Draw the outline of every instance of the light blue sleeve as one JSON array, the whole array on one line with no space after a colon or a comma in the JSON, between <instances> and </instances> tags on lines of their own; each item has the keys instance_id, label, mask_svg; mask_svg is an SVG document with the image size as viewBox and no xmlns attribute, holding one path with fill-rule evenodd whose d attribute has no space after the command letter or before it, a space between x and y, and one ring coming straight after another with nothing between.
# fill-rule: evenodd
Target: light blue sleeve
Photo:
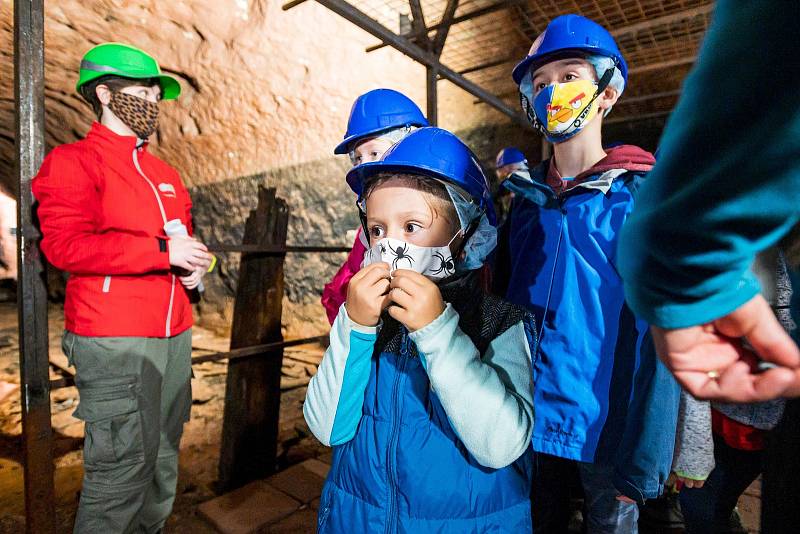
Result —
<instances>
[{"instance_id":1,"label":"light blue sleeve","mask_svg":"<svg viewBox=\"0 0 800 534\"><path fill-rule=\"evenodd\" d=\"M342 305L332 327L330 335L330 345L325 354L316 375L310 380L303 409L304 417L311 431L320 442L327 446L339 445L353 438L361 418L365 391L369 379L372 354L379 327L364 327L352 321L347 315L345 306Z\"/></svg>"},{"instance_id":2,"label":"light blue sleeve","mask_svg":"<svg viewBox=\"0 0 800 534\"><path fill-rule=\"evenodd\" d=\"M409 334L419 351L433 390L441 402L454 429L468 450L481 465L496 469L509 465L522 455L529 446L533 427L533 383L530 347L523 323L519 322L492 342L482 357L468 336L458 326L459 316L449 303L444 312L426 327Z\"/></svg>"}]
</instances>

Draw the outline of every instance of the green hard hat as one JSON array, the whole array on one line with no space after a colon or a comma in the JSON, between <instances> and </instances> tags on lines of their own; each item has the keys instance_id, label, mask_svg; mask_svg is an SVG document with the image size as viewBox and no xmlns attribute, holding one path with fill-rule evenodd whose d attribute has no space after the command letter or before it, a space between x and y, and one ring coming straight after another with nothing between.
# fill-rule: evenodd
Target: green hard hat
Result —
<instances>
[{"instance_id":1,"label":"green hard hat","mask_svg":"<svg viewBox=\"0 0 800 534\"><path fill-rule=\"evenodd\" d=\"M181 91L181 86L176 79L168 75L163 74L156 60L145 52L132 46L120 43L105 43L96 46L87 52L81 61L79 79L75 89L79 91L84 84L101 77L111 75L133 79L142 79L155 78L159 80L162 91L162 100L169 100L177 98Z\"/></svg>"}]
</instances>

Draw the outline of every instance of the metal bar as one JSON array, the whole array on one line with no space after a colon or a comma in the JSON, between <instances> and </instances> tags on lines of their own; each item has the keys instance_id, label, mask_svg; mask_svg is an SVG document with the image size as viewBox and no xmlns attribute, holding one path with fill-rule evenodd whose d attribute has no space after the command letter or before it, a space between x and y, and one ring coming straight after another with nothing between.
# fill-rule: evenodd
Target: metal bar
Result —
<instances>
[{"instance_id":1,"label":"metal bar","mask_svg":"<svg viewBox=\"0 0 800 534\"><path fill-rule=\"evenodd\" d=\"M16 168L18 192L17 224L18 230L18 297L20 365L24 484L26 519L26 531L31 534L55 534L53 442L51 423L48 344L47 303L43 259L38 246L41 234L37 228L32 206L34 201L31 189L31 182L41 164L44 154L44 0L14 0L14 48Z\"/></svg>"},{"instance_id":2,"label":"metal bar","mask_svg":"<svg viewBox=\"0 0 800 534\"><path fill-rule=\"evenodd\" d=\"M431 126L437 126L438 122L438 88L437 84L439 75L437 69L429 66L426 69L426 91L427 111L426 116L428 121Z\"/></svg>"},{"instance_id":3,"label":"metal bar","mask_svg":"<svg viewBox=\"0 0 800 534\"><path fill-rule=\"evenodd\" d=\"M193 357L191 361L193 365L222 360L235 360L249 357L274 355L274 350L324 341L329 338L327 334L318 336L278 342L256 345L249 347L240 348L225 352L217 352ZM75 377L69 376L50 381L50 389L53 390L73 386Z\"/></svg>"},{"instance_id":4,"label":"metal bar","mask_svg":"<svg viewBox=\"0 0 800 534\"><path fill-rule=\"evenodd\" d=\"M449 31L453 24L454 15L459 3L459 0L448 0L439 25L433 40L431 50L436 57L440 57L448 35Z\"/></svg>"},{"instance_id":5,"label":"metal bar","mask_svg":"<svg viewBox=\"0 0 800 534\"><path fill-rule=\"evenodd\" d=\"M454 25L502 10L521 3L523 0L512 0L510 1L501 1L479 9L454 17L450 24ZM389 43L384 42L368 47L365 52L372 52L390 45ZM426 28L428 32L437 30L443 25L443 21ZM414 39L412 42L416 42Z\"/></svg>"},{"instance_id":6,"label":"metal bar","mask_svg":"<svg viewBox=\"0 0 800 534\"><path fill-rule=\"evenodd\" d=\"M672 23L690 19L703 15L707 15L713 11L713 2L703 6L697 7L658 17L649 19L613 30L610 33L615 37L637 33L637 32L667 25Z\"/></svg>"},{"instance_id":7,"label":"metal bar","mask_svg":"<svg viewBox=\"0 0 800 534\"><path fill-rule=\"evenodd\" d=\"M270 255L283 255L287 253L336 253L349 252L353 247L337 246L281 246L277 245L273 246L268 245L246 244L233 245L223 244L212 244L207 246L210 252L223 253L223 252L240 253L250 253Z\"/></svg>"},{"instance_id":8,"label":"metal bar","mask_svg":"<svg viewBox=\"0 0 800 534\"><path fill-rule=\"evenodd\" d=\"M409 6L411 10L412 18L412 24L414 31L414 40L426 49L430 49L431 43L428 37L428 30L424 18L424 14L419 0L409 0Z\"/></svg>"},{"instance_id":9,"label":"metal bar","mask_svg":"<svg viewBox=\"0 0 800 534\"><path fill-rule=\"evenodd\" d=\"M464 75L487 69L499 66L516 60L520 58L514 58L509 57L491 61L461 70L457 74Z\"/></svg>"},{"instance_id":10,"label":"metal bar","mask_svg":"<svg viewBox=\"0 0 800 534\"><path fill-rule=\"evenodd\" d=\"M307 0L292 0L282 5L282 9L283 11L287 11L305 2Z\"/></svg>"},{"instance_id":11,"label":"metal bar","mask_svg":"<svg viewBox=\"0 0 800 534\"><path fill-rule=\"evenodd\" d=\"M413 44L406 39L395 34L344 0L315 0L320 4L381 40L390 44L399 51L420 63L438 69L440 76L447 79L469 93L485 101L496 109L510 117L521 126L532 129L526 118L519 112L488 91L468 80L440 62L437 58L430 53Z\"/></svg>"}]
</instances>

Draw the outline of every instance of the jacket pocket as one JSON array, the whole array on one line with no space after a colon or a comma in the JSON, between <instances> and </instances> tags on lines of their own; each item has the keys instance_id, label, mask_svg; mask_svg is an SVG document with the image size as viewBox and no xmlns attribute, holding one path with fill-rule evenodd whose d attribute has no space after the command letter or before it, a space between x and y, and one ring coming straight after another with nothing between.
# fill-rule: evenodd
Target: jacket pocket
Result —
<instances>
[{"instance_id":1,"label":"jacket pocket","mask_svg":"<svg viewBox=\"0 0 800 534\"><path fill-rule=\"evenodd\" d=\"M76 335L65 329L62 338L62 350L67 358L69 366L74 367L74 355L73 357Z\"/></svg>"},{"instance_id":2,"label":"jacket pocket","mask_svg":"<svg viewBox=\"0 0 800 534\"><path fill-rule=\"evenodd\" d=\"M139 394L138 377L133 374L111 378L94 380L91 384L79 386L80 402L73 415L85 422L84 462L87 469L141 462L144 456L144 443L139 405Z\"/></svg>"}]
</instances>

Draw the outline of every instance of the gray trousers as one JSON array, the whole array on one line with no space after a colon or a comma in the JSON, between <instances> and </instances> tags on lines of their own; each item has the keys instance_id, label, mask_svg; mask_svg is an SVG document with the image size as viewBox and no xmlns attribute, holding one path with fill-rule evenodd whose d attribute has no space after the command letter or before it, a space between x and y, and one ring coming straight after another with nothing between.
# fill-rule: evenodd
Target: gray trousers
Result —
<instances>
[{"instance_id":1,"label":"gray trousers","mask_svg":"<svg viewBox=\"0 0 800 534\"><path fill-rule=\"evenodd\" d=\"M81 400L73 416L85 421L84 474L80 501L74 528L76 534L154 533L160 531L170 514L175 496L178 468L178 452L184 424L189 419L191 408L191 329L171 338L109 337L87 337L65 332L62 345L65 353L76 370L76 384Z\"/></svg>"}]
</instances>

